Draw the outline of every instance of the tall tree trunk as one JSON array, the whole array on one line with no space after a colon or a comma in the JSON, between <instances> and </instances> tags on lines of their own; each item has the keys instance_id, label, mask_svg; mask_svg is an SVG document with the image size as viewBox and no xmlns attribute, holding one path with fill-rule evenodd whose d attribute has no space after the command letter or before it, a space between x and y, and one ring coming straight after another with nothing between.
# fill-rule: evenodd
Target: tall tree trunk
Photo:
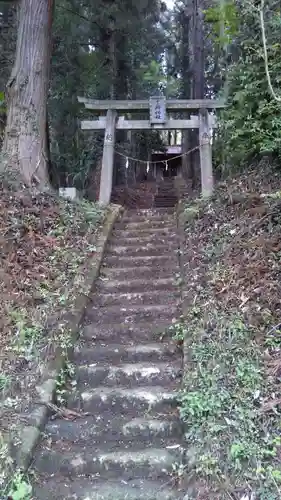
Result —
<instances>
[{"instance_id":1,"label":"tall tree trunk","mask_svg":"<svg viewBox=\"0 0 281 500\"><path fill-rule=\"evenodd\" d=\"M38 189L49 188L48 163L48 142L46 130L47 112L47 103L51 49L51 32L53 12L53 0L21 0L17 41L16 56L12 73L7 85L8 108L7 113L7 122L3 149L4 157L4 167L17 173L21 180L30 187L35 183Z\"/></svg>"},{"instance_id":2,"label":"tall tree trunk","mask_svg":"<svg viewBox=\"0 0 281 500\"><path fill-rule=\"evenodd\" d=\"M205 86L204 71L204 44L203 21L202 0L192 0L192 14L190 30L190 40L189 45L190 49L191 79L192 84L191 85L190 99L204 99ZM200 162L199 151L191 152L192 172L192 184L194 188L200 179ZM189 146L191 150L199 145L199 129L190 130L189 141Z\"/></svg>"},{"instance_id":3,"label":"tall tree trunk","mask_svg":"<svg viewBox=\"0 0 281 500\"><path fill-rule=\"evenodd\" d=\"M189 99L191 91L190 64L189 34L191 13L187 7L182 10L180 15L181 21L181 58L182 76L182 80L181 97L184 99ZM185 180L191 179L193 176L193 172L191 159L190 155L186 155L182 157L182 173ZM189 130L184 130L182 134L182 153L186 153L190 148L190 143ZM188 119L190 115L190 112L185 112L184 118Z\"/></svg>"},{"instance_id":4,"label":"tall tree trunk","mask_svg":"<svg viewBox=\"0 0 281 500\"><path fill-rule=\"evenodd\" d=\"M116 38L116 78L115 82L116 94L116 99L128 99L128 81L129 69L127 61L127 38L121 31ZM126 161L125 156L115 155L115 161L116 183L119 184L127 184L127 179ZM126 131L121 130L116 132L116 143L119 149L123 150L123 154L128 154L128 135Z\"/></svg>"}]
</instances>

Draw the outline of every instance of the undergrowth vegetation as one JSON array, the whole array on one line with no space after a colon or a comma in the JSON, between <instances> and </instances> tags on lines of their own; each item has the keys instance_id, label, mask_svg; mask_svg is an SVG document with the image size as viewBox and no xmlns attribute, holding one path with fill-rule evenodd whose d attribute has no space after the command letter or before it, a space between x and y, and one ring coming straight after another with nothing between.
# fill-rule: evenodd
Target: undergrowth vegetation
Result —
<instances>
[{"instance_id":1,"label":"undergrowth vegetation","mask_svg":"<svg viewBox=\"0 0 281 500\"><path fill-rule=\"evenodd\" d=\"M184 387L181 396L181 416L185 423L187 450L185 469L190 499L213 499L276 500L281 498L281 446L280 427L281 405L281 356L281 290L280 271L281 249L281 195L279 189L278 175L269 169L261 168L258 175L256 170L250 171L231 182L220 184L212 201L196 200L185 206L182 215L185 220L186 247L184 251L185 279L188 286L185 321L181 331L184 341L185 369Z\"/></svg>"},{"instance_id":2,"label":"undergrowth vegetation","mask_svg":"<svg viewBox=\"0 0 281 500\"><path fill-rule=\"evenodd\" d=\"M221 96L225 99L227 106L220 114L215 153L218 165L224 165L224 169L233 171L234 168L242 168L250 162L260 159L264 154L280 159L281 154L280 127L281 123L280 110L281 53L280 48L280 6L274 2L254 2L250 1L239 3L228 0L223 3L211 5L205 12L205 20L212 26L211 35L216 44L220 49L221 56L219 62L220 74L224 74L225 82L224 88L220 92ZM262 31L264 27L266 54L264 47ZM261 22L261 8L263 15L263 22ZM222 16L224 28L222 32Z\"/></svg>"},{"instance_id":3,"label":"undergrowth vegetation","mask_svg":"<svg viewBox=\"0 0 281 500\"><path fill-rule=\"evenodd\" d=\"M28 422L28 415L33 404L39 396L36 387L48 360L52 358L57 347L66 352L70 342L70 333L67 328L67 314L79 294L83 293L83 288L85 276L84 267L89 257L93 257L96 251L95 245L97 233L103 221L104 211L99 206L85 201L71 202L49 194L33 195L27 191L13 192L2 186L0 203L1 271L0 314L0 339L1 345L0 368L0 495L12 494L13 499L28 500L30 487L20 474L15 474L10 484L6 481L12 470L11 450L19 444L20 428ZM58 393L59 403L63 402L64 396L63 382L67 373L63 373L59 382ZM73 369L69 364L68 373Z\"/></svg>"}]
</instances>

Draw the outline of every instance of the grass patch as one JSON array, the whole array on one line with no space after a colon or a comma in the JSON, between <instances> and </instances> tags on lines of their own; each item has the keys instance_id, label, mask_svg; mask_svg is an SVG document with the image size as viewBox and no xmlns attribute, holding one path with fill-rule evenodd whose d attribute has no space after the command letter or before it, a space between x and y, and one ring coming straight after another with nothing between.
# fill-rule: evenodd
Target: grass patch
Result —
<instances>
[{"instance_id":1,"label":"grass patch","mask_svg":"<svg viewBox=\"0 0 281 500\"><path fill-rule=\"evenodd\" d=\"M7 495L7 498L11 498L13 500L32 500L32 487L27 477L18 471L14 473L14 474L12 479L6 488L4 494Z\"/></svg>"},{"instance_id":2,"label":"grass patch","mask_svg":"<svg viewBox=\"0 0 281 500\"><path fill-rule=\"evenodd\" d=\"M212 487L226 489L225 498L229 497L227 493L236 494L250 484L260 499L280 498L281 477L280 462L281 440L278 408L281 402L272 393L272 388L267 376L260 347L256 342L257 331L244 323L242 317L225 315L221 317L219 312L213 311L212 322L215 327L206 325L204 307L194 320L190 316L189 323L192 333L192 341L188 344L190 369L187 368L184 383L184 388L181 394L181 416L186 425L186 439L192 450L192 456L187 458L186 470L196 477L204 478L208 484L214 482Z\"/></svg>"}]
</instances>

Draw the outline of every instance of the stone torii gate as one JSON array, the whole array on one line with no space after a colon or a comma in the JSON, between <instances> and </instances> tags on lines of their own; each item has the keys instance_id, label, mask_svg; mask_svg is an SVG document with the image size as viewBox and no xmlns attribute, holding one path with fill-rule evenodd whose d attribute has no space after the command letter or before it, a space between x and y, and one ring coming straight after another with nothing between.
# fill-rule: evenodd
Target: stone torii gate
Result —
<instances>
[{"instance_id":1,"label":"stone torii gate","mask_svg":"<svg viewBox=\"0 0 281 500\"><path fill-rule=\"evenodd\" d=\"M201 178L201 186L202 196L206 197L210 196L213 190L212 151L210 130L216 127L215 116L209 114L209 110L224 108L224 102L216 100L167 100L162 97L152 97L148 100L95 100L78 96L78 102L84 104L85 108L102 114L97 120L82 120L81 125L81 130L105 130L99 197L99 202L105 206L110 202L112 186L115 140L116 130L181 130L199 128L199 143ZM150 113L150 120L129 120L125 118L124 114L133 112L146 111ZM197 110L198 115L191 115L189 119L173 119L167 118L166 111L177 113ZM117 116L119 111L121 115Z\"/></svg>"}]
</instances>

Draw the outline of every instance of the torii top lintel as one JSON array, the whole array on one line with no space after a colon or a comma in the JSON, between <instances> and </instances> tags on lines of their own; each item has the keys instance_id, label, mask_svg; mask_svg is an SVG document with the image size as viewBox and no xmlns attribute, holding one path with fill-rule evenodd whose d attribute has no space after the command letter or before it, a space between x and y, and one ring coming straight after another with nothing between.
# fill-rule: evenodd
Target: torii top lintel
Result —
<instances>
[{"instance_id":1,"label":"torii top lintel","mask_svg":"<svg viewBox=\"0 0 281 500\"><path fill-rule=\"evenodd\" d=\"M97 111L105 111L111 109L125 111L149 110L149 99L145 100L96 100L82 97L78 97L78 102L84 104L85 108ZM170 99L166 99L166 109L179 111L204 109L217 109L226 107L224 101L220 100L204 99L200 100Z\"/></svg>"}]
</instances>

